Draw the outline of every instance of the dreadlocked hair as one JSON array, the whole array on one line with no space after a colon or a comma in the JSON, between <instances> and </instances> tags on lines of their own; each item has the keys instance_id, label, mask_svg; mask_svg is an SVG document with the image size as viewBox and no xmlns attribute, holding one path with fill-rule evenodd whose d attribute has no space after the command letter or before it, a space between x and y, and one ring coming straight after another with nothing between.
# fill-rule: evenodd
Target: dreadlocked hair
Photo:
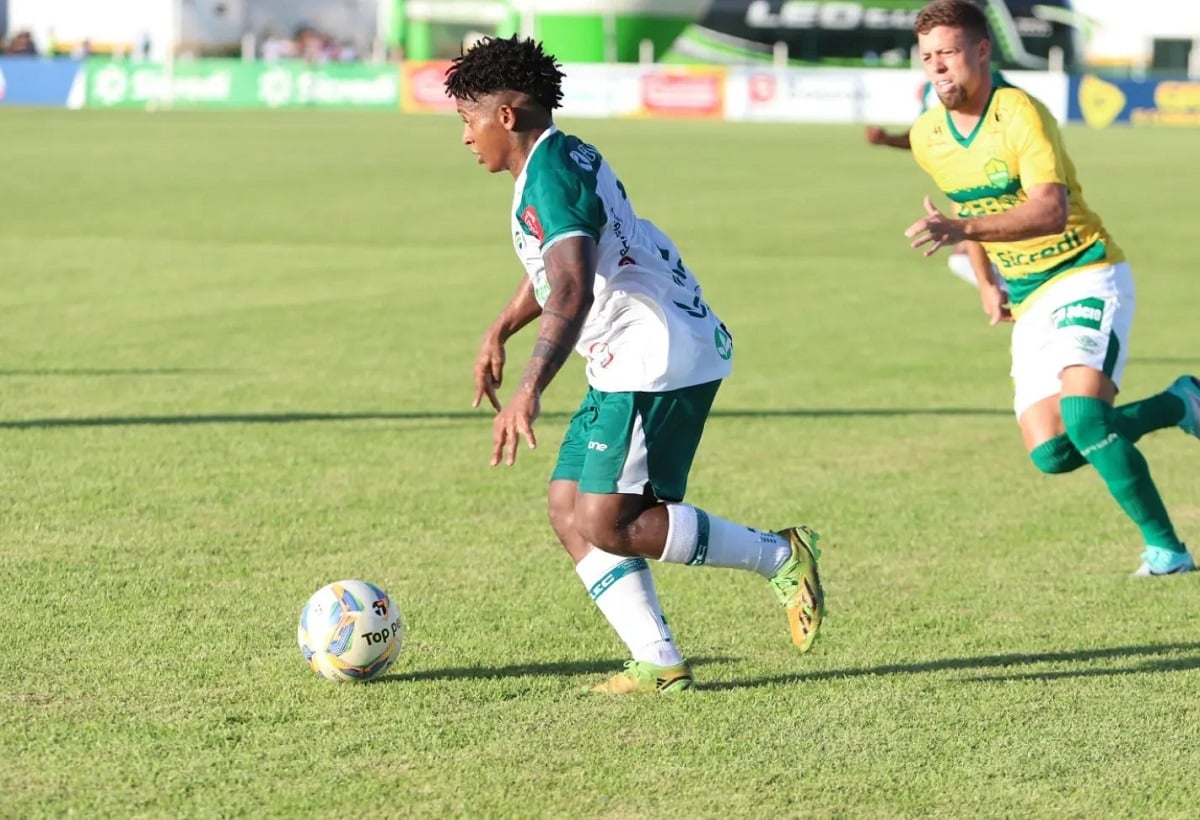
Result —
<instances>
[{"instance_id":1,"label":"dreadlocked hair","mask_svg":"<svg viewBox=\"0 0 1200 820\"><path fill-rule=\"evenodd\" d=\"M548 111L559 107L563 96L561 86L564 75L553 55L546 54L541 44L531 39L520 39L515 35L506 39L484 37L454 60L446 72L446 91L452 98L478 101L481 97L500 91L514 91L527 95Z\"/></svg>"}]
</instances>

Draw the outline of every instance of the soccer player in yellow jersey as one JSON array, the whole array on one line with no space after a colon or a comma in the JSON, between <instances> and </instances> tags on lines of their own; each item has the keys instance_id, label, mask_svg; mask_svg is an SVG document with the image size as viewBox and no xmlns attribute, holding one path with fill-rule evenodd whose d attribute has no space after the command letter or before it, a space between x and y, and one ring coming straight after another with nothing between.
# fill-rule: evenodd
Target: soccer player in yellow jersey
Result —
<instances>
[{"instance_id":1,"label":"soccer player in yellow jersey","mask_svg":"<svg viewBox=\"0 0 1200 820\"><path fill-rule=\"evenodd\" d=\"M1046 474L1066 473L1090 463L1100 474L1114 498L1140 530L1146 545L1136 576L1174 574L1195 569L1194 561L1177 535L1145 461L1135 444L1147 432L1176 425L1200 438L1200 380L1183 375L1162 393L1116 408L1113 404L1128 356L1128 336L1134 311L1134 290L1129 264L1098 216L1084 202L1074 166L1067 155L1055 119L1042 103L1019 89L995 81L990 70L991 45L984 14L968 0L934 0L922 9L915 22L920 57L942 104L921 115L909 135L915 159L954 204L955 216L942 215L926 196L925 215L906 230L914 248L925 248L926 255L966 239L985 250L1002 278L980 283L981 300L993 323L1013 317L1011 374L1015 385L1014 410L1032 462Z\"/></svg>"},{"instance_id":2,"label":"soccer player in yellow jersey","mask_svg":"<svg viewBox=\"0 0 1200 820\"><path fill-rule=\"evenodd\" d=\"M960 242L952 248L947 261L947 266L954 276L976 288L979 282L991 281L991 277L984 272L984 268L991 268L991 263L982 251L972 252L967 242ZM896 132L889 132L877 126L868 126L865 131L867 142L873 145L880 145L905 150L911 150L910 131ZM923 113L939 103L932 83L927 80L918 88L917 95ZM1002 81L998 72L993 76L993 81Z\"/></svg>"}]
</instances>

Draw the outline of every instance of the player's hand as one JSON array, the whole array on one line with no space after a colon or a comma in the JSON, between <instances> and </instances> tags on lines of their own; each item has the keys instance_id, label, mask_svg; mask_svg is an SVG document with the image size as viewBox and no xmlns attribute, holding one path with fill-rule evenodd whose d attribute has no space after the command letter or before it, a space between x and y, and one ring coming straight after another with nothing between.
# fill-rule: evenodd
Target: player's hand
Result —
<instances>
[{"instance_id":1,"label":"player's hand","mask_svg":"<svg viewBox=\"0 0 1200 820\"><path fill-rule=\"evenodd\" d=\"M479 407L483 397L486 396L494 409L499 412L502 406L496 393L502 382L505 359L504 345L499 336L489 331L482 343L474 367L474 377L475 389L472 407Z\"/></svg>"},{"instance_id":2,"label":"player's hand","mask_svg":"<svg viewBox=\"0 0 1200 820\"><path fill-rule=\"evenodd\" d=\"M990 326L994 326L1003 322L1013 322L1014 319L1008 306L1008 294L1004 289L994 284L980 286L980 294L983 311L988 318Z\"/></svg>"},{"instance_id":3,"label":"player's hand","mask_svg":"<svg viewBox=\"0 0 1200 820\"><path fill-rule=\"evenodd\" d=\"M912 239L911 247L915 249L925 245L930 245L924 252L924 256L930 256L944 246L952 246L965 239L963 224L960 220L950 218L943 214L934 206L930 197L926 196L923 201L927 216L911 225L905 232L906 237Z\"/></svg>"},{"instance_id":4,"label":"player's hand","mask_svg":"<svg viewBox=\"0 0 1200 820\"><path fill-rule=\"evenodd\" d=\"M885 144L887 136L886 132L882 128L875 126L868 126L865 130L866 139L869 144L876 145L880 145Z\"/></svg>"},{"instance_id":5,"label":"player's hand","mask_svg":"<svg viewBox=\"0 0 1200 820\"><path fill-rule=\"evenodd\" d=\"M537 444L532 425L540 413L540 397L536 391L518 389L511 402L499 411L493 422L493 450L490 465L495 466L503 462L509 466L514 465L519 439L524 436L530 449L536 449Z\"/></svg>"}]
</instances>

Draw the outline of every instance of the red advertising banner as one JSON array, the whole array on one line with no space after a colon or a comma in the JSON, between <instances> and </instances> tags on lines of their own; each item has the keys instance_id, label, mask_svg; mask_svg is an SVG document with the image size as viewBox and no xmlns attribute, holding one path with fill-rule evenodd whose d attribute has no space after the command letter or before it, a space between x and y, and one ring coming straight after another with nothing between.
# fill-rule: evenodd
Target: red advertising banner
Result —
<instances>
[{"instance_id":1,"label":"red advertising banner","mask_svg":"<svg viewBox=\"0 0 1200 820\"><path fill-rule=\"evenodd\" d=\"M655 68L643 74L640 81L641 99L640 114L644 116L705 118L720 119L724 113L726 69L720 66L688 66L690 67Z\"/></svg>"},{"instance_id":2,"label":"red advertising banner","mask_svg":"<svg viewBox=\"0 0 1200 820\"><path fill-rule=\"evenodd\" d=\"M445 93L445 72L451 64L449 60L435 60L433 61L405 61L402 65L402 78L400 98L400 107L404 112L455 112L457 103Z\"/></svg>"}]
</instances>

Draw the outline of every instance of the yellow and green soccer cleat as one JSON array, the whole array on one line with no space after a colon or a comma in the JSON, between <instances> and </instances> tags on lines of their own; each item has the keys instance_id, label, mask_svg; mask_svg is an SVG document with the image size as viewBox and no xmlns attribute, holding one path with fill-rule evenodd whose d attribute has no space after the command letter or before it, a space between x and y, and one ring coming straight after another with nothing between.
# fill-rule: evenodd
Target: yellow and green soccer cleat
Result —
<instances>
[{"instance_id":1,"label":"yellow and green soccer cleat","mask_svg":"<svg viewBox=\"0 0 1200 820\"><path fill-rule=\"evenodd\" d=\"M804 525L780 531L778 534L789 539L792 555L769 580L787 614L792 642L802 653L810 649L817 637L825 612L824 592L820 580L817 563L820 553L817 547L818 534Z\"/></svg>"},{"instance_id":2,"label":"yellow and green soccer cleat","mask_svg":"<svg viewBox=\"0 0 1200 820\"><path fill-rule=\"evenodd\" d=\"M672 694L689 691L693 688L694 682L690 668L686 662L671 666L661 666L646 662L630 660L626 662L624 671L613 676L604 682L587 688L586 692L600 694Z\"/></svg>"}]
</instances>

